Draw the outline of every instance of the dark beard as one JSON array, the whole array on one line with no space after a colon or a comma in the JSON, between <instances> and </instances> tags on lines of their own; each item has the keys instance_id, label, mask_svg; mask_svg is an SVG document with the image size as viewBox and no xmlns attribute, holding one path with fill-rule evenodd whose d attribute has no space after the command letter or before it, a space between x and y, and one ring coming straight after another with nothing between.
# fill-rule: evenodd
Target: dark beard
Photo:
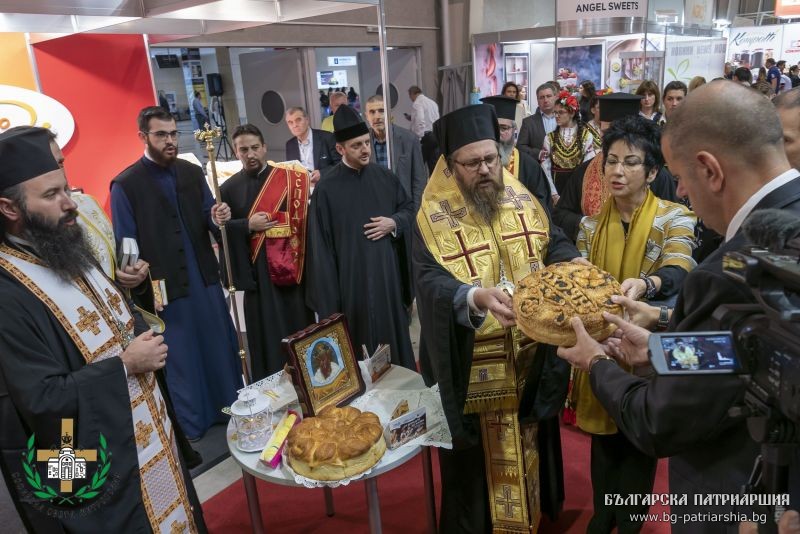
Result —
<instances>
[{"instance_id":1,"label":"dark beard","mask_svg":"<svg viewBox=\"0 0 800 534\"><path fill-rule=\"evenodd\" d=\"M497 175L492 182L493 187L487 190L478 186L482 181L491 179L491 176L482 177L471 186L464 185L461 180L457 180L458 185L470 211L477 213L485 222L490 223L499 212L500 202L504 189L502 168L498 167L497 171Z\"/></svg>"},{"instance_id":2,"label":"dark beard","mask_svg":"<svg viewBox=\"0 0 800 534\"><path fill-rule=\"evenodd\" d=\"M147 140L147 152L150 156L154 162L163 167L168 167L176 161L178 152L177 145L170 145L175 147L175 156L168 156L158 149Z\"/></svg>"},{"instance_id":3,"label":"dark beard","mask_svg":"<svg viewBox=\"0 0 800 534\"><path fill-rule=\"evenodd\" d=\"M95 264L93 253L80 225L76 223L70 227L66 223L77 218L77 211L71 212L61 218L57 224L53 225L41 216L23 209L23 219L25 226L25 238L32 244L40 260L57 274L62 280L69 282L81 276L91 267Z\"/></svg>"}]
</instances>

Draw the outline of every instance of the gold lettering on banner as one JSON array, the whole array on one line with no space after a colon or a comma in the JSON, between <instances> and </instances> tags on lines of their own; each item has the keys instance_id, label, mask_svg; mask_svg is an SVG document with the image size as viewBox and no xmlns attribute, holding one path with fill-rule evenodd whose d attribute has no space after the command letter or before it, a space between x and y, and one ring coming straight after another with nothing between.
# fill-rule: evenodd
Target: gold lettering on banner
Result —
<instances>
[{"instance_id":1,"label":"gold lettering on banner","mask_svg":"<svg viewBox=\"0 0 800 534\"><path fill-rule=\"evenodd\" d=\"M89 330L95 335L99 335L100 333L99 323L101 319L99 315L94 311L90 312L82 306L77 309L79 316L79 320L76 324L76 327L82 332Z\"/></svg>"}]
</instances>

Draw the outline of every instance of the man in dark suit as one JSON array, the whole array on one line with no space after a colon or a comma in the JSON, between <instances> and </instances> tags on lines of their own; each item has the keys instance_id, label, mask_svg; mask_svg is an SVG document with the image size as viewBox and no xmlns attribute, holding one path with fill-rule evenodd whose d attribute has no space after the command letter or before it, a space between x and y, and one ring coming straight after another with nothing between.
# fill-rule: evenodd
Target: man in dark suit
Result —
<instances>
[{"instance_id":1,"label":"man in dark suit","mask_svg":"<svg viewBox=\"0 0 800 534\"><path fill-rule=\"evenodd\" d=\"M784 151L783 136L776 112L768 100L740 85L718 80L693 91L667 124L662 141L665 158L678 183L678 196L688 196L697 213L711 229L725 236L726 241L686 277L668 328L676 332L717 330L712 315L719 305L751 303L755 301L749 289L723 274L722 265L725 252L740 250L747 242L739 227L753 210L775 208L800 213L800 173L790 166ZM618 318L606 316L621 328L622 339L601 345L588 336L578 318L572 321L579 338L576 347L559 349L559 354L577 367L589 371L592 390L626 436L642 450L656 457L670 457L670 493L689 496L687 505L670 505L675 514L742 512L729 506L701 506L694 502L693 494L736 494L749 477L759 448L749 435L744 418L733 419L727 412L743 400L744 388L740 378L730 375L640 378L621 369L606 353L634 365L647 364L648 331ZM721 523L675 523L672 532L737 533L739 525ZM622 299L632 318L639 317L641 304Z\"/></svg>"},{"instance_id":2,"label":"man in dark suit","mask_svg":"<svg viewBox=\"0 0 800 534\"><path fill-rule=\"evenodd\" d=\"M391 170L398 177L406 192L413 200L415 213L418 208L422 193L427 183L428 175L422 155L421 147L417 138L411 131L393 124L391 128L392 133L391 154L392 163ZM370 160L388 169L386 154L386 139L385 108L383 99L381 95L374 95L367 100L366 107L366 116L370 129L371 139L373 150Z\"/></svg>"},{"instance_id":3,"label":"man in dark suit","mask_svg":"<svg viewBox=\"0 0 800 534\"><path fill-rule=\"evenodd\" d=\"M287 125L293 136L286 143L286 160L298 160L308 169L311 176L311 183L316 184L321 176L321 172L339 162L342 158L336 151L335 146L336 142L332 133L310 128L310 122L306 111L301 107L292 107L287 110L285 117Z\"/></svg>"},{"instance_id":4,"label":"man in dark suit","mask_svg":"<svg viewBox=\"0 0 800 534\"><path fill-rule=\"evenodd\" d=\"M554 108L558 89L548 82L539 86L536 91L538 107L537 111L532 115L523 119L517 142L517 148L539 161L539 155L543 147L546 134L552 132L556 127Z\"/></svg>"}]
</instances>

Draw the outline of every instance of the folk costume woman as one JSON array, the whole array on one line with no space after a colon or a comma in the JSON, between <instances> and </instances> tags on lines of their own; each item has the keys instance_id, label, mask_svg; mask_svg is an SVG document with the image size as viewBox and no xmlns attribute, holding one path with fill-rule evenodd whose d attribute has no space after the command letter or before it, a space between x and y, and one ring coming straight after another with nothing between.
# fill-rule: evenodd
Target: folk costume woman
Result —
<instances>
[{"instance_id":1,"label":"folk costume woman","mask_svg":"<svg viewBox=\"0 0 800 534\"><path fill-rule=\"evenodd\" d=\"M613 275L621 284L623 293L634 299L664 299L676 294L686 276L696 265L692 257L696 216L683 205L659 199L651 192L650 187L664 161L660 149L660 130L656 124L641 117L626 117L612 123L603 138L604 180L610 195L597 215L585 218L580 225L577 248L590 262ZM633 519L637 513L646 513L647 506L605 506L604 494L651 493L657 460L639 451L618 429L591 390L588 373L575 370L570 400L576 411L578 427L592 435L591 469L594 498L594 513L588 532L610 532L616 525L620 532L636 532L642 524Z\"/></svg>"},{"instance_id":2,"label":"folk costume woman","mask_svg":"<svg viewBox=\"0 0 800 534\"><path fill-rule=\"evenodd\" d=\"M544 146L539 158L549 182L551 189L555 196L576 167L585 161L591 160L595 155L593 136L580 121L578 99L565 90L561 90L555 103L556 129L545 137Z\"/></svg>"}]
</instances>

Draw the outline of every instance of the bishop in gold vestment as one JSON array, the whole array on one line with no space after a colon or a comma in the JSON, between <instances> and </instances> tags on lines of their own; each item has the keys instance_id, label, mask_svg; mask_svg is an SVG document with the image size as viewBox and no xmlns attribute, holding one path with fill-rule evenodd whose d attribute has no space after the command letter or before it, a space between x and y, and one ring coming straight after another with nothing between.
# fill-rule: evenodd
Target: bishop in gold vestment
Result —
<instances>
[{"instance_id":1,"label":"bishop in gold vestment","mask_svg":"<svg viewBox=\"0 0 800 534\"><path fill-rule=\"evenodd\" d=\"M459 109L441 118L433 127L443 153L425 190L416 220L414 240L414 267L421 327L420 360L426 382L439 384L447 421L453 436L454 450L439 450L443 489L440 532L530 532L537 528L539 517L539 458L535 423L520 424L519 405L533 364L537 347L514 326L511 297L515 283L544 265L578 258L578 251L555 226L535 196L502 167L497 144L499 133L494 108L486 104Z\"/></svg>"}]
</instances>

